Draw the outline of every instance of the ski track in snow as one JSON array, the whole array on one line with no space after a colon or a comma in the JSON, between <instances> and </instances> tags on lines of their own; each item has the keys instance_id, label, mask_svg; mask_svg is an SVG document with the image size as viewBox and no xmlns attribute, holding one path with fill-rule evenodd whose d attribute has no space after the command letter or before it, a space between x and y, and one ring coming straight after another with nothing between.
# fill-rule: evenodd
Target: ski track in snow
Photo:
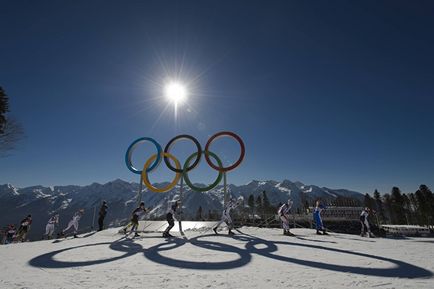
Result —
<instances>
[{"instance_id":1,"label":"ski track in snow","mask_svg":"<svg viewBox=\"0 0 434 289\"><path fill-rule=\"evenodd\" d=\"M168 241L160 237L160 233L141 233L142 237L132 240L116 233L120 228L103 231L84 238L62 240L61 242L43 241L0 246L0 289L119 288L127 289L134 288L295 288L311 289L330 288L336 289L345 288L434 288L434 240L425 238L387 239L378 238L370 239L352 235L334 234L327 236L317 236L314 230L304 229L292 229L296 237L281 236L281 230L243 227L234 238L226 237L224 230L220 236L212 235L207 231L185 231L186 238L179 237Z\"/></svg>"}]
</instances>

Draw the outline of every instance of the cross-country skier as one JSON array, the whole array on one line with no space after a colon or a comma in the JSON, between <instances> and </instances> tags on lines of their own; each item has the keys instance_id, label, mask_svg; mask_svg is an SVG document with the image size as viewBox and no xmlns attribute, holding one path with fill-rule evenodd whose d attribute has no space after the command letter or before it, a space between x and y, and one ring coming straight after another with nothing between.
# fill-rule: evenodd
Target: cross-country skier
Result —
<instances>
[{"instance_id":1,"label":"cross-country skier","mask_svg":"<svg viewBox=\"0 0 434 289\"><path fill-rule=\"evenodd\" d=\"M27 234L30 229L30 224L31 226L32 220L30 213L28 216L21 221L20 226L16 235L17 235L16 239L20 242L24 242L26 239Z\"/></svg>"},{"instance_id":2,"label":"cross-country skier","mask_svg":"<svg viewBox=\"0 0 434 289\"><path fill-rule=\"evenodd\" d=\"M5 233L5 244L8 244L13 242L15 237L16 237L16 232L17 234L16 228L14 224L10 224L7 229Z\"/></svg>"},{"instance_id":3,"label":"cross-country skier","mask_svg":"<svg viewBox=\"0 0 434 289\"><path fill-rule=\"evenodd\" d=\"M68 224L67 228L66 228L62 231L62 235L64 236L66 231L67 231L72 227L74 227L74 238L75 238L79 237L77 236L79 224L79 220L80 220L84 213L84 209L80 209L80 210L76 212L73 216L71 221Z\"/></svg>"},{"instance_id":4,"label":"cross-country skier","mask_svg":"<svg viewBox=\"0 0 434 289\"><path fill-rule=\"evenodd\" d=\"M130 233L134 231L135 233L134 237L141 236L137 233L137 229L139 224L139 219L146 213L145 204L144 202L141 202L139 206L132 212L132 216L130 222L123 228L124 234L127 234L127 230L130 226L131 228Z\"/></svg>"},{"instance_id":5,"label":"cross-country skier","mask_svg":"<svg viewBox=\"0 0 434 289\"><path fill-rule=\"evenodd\" d=\"M166 215L166 219L169 225L165 230L163 233L163 237L167 238L169 237L173 237L170 233L170 231L174 226L176 219L175 217L177 209L179 205L178 201L175 201L170 207Z\"/></svg>"},{"instance_id":6,"label":"cross-country skier","mask_svg":"<svg viewBox=\"0 0 434 289\"><path fill-rule=\"evenodd\" d=\"M365 209L361 212L360 216L361 228L361 235L359 236L365 237L365 236L369 237L373 237L373 235L370 230L370 227L368 219L370 211L371 210L367 207L365 207Z\"/></svg>"},{"instance_id":7,"label":"cross-country skier","mask_svg":"<svg viewBox=\"0 0 434 289\"><path fill-rule=\"evenodd\" d=\"M287 203L283 204L278 210L278 215L282 222L283 234L285 235L292 236L294 235L290 232L289 223L289 213L293 203L291 199L288 199Z\"/></svg>"},{"instance_id":8,"label":"cross-country skier","mask_svg":"<svg viewBox=\"0 0 434 289\"><path fill-rule=\"evenodd\" d=\"M325 206L321 204L320 200L317 200L316 203L313 214L314 220L316 224L316 234L321 235L320 230L323 232L323 235L328 235L322 221L321 214L322 210L326 209L326 207Z\"/></svg>"},{"instance_id":9,"label":"cross-country skier","mask_svg":"<svg viewBox=\"0 0 434 289\"><path fill-rule=\"evenodd\" d=\"M45 234L47 237L47 239L51 239L53 234L54 234L55 228L55 227L59 222L59 214L57 214L53 216L48 220L48 222L46 226L46 230Z\"/></svg>"},{"instance_id":10,"label":"cross-country skier","mask_svg":"<svg viewBox=\"0 0 434 289\"><path fill-rule=\"evenodd\" d=\"M233 235L234 234L232 231L233 227L233 223L231 218L230 215L231 210L236 208L240 203L234 198L230 200L229 201L224 208L222 215L222 217L218 224L213 228L213 232L214 231L216 235L217 233L218 235L217 230L220 225L225 222L227 224L228 228L228 233L229 235Z\"/></svg>"}]
</instances>

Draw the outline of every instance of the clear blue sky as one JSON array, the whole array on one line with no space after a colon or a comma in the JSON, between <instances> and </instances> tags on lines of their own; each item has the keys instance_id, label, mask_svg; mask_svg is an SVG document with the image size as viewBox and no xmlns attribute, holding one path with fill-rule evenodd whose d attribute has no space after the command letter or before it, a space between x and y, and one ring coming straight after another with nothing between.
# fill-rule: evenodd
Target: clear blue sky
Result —
<instances>
[{"instance_id":1,"label":"clear blue sky","mask_svg":"<svg viewBox=\"0 0 434 289\"><path fill-rule=\"evenodd\" d=\"M253 179L298 180L311 184L370 192L377 188L383 193L389 192L392 186L398 186L405 192L414 192L421 183L434 188L434 3L429 1L131 1L0 1L0 82L10 97L11 114L23 124L27 137L10 156L0 159L0 183L11 183L17 186L79 184L108 181L117 178L138 181L138 177L125 168L124 152L132 141L141 136L155 137L163 146L177 133L194 134L204 146L208 137L219 130L231 130L243 137L247 148L245 163L228 175L228 181L239 185ZM180 107L175 122L173 109L162 96L162 87L168 78L178 78L187 83L191 94L188 104ZM237 157L238 147L227 139L221 139L212 148L228 163ZM203 162L190 176L196 182L211 182L216 174ZM195 148L187 142L182 142L172 151L182 160ZM139 167L154 150L150 145L143 147L134 160ZM150 178L155 181L169 180L171 175L163 164Z\"/></svg>"}]
</instances>

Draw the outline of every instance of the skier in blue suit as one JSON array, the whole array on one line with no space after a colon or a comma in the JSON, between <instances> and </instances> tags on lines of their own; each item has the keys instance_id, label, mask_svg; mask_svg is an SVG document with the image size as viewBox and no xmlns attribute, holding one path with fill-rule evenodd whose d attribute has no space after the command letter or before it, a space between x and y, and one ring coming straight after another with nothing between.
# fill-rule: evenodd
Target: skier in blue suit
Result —
<instances>
[{"instance_id":1,"label":"skier in blue suit","mask_svg":"<svg viewBox=\"0 0 434 289\"><path fill-rule=\"evenodd\" d=\"M322 210L326 209L326 207L320 203L320 200L316 200L316 205L313 212L313 215L316 226L316 234L321 235L320 230L323 232L323 235L328 235L324 226L321 218L321 214Z\"/></svg>"}]
</instances>

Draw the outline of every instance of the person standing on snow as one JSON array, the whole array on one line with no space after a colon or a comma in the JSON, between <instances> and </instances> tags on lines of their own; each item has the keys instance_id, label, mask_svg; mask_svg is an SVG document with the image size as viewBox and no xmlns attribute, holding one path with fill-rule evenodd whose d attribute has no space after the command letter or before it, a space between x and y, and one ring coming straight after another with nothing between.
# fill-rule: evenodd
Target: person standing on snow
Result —
<instances>
[{"instance_id":1,"label":"person standing on snow","mask_svg":"<svg viewBox=\"0 0 434 289\"><path fill-rule=\"evenodd\" d=\"M98 231L103 231L104 219L107 213L108 206L106 201L103 201L102 205L99 211L99 215L98 222L99 227Z\"/></svg>"},{"instance_id":2,"label":"person standing on snow","mask_svg":"<svg viewBox=\"0 0 434 289\"><path fill-rule=\"evenodd\" d=\"M282 222L283 234L285 235L292 236L294 235L290 232L289 223L289 216L290 210L293 204L292 200L290 199L288 199L287 203L283 204L278 210L278 215Z\"/></svg>"},{"instance_id":3,"label":"person standing on snow","mask_svg":"<svg viewBox=\"0 0 434 289\"><path fill-rule=\"evenodd\" d=\"M370 230L370 227L368 219L370 211L371 210L367 207L365 207L365 209L361 212L360 216L361 228L361 235L359 236L365 237L365 236L369 237L373 237L373 235Z\"/></svg>"},{"instance_id":4,"label":"person standing on snow","mask_svg":"<svg viewBox=\"0 0 434 289\"><path fill-rule=\"evenodd\" d=\"M26 239L27 234L30 229L30 224L31 226L32 220L30 213L28 216L21 221L20 226L17 233L17 241L22 242L24 242Z\"/></svg>"},{"instance_id":5,"label":"person standing on snow","mask_svg":"<svg viewBox=\"0 0 434 289\"><path fill-rule=\"evenodd\" d=\"M54 234L55 228L55 227L59 222L59 214L57 214L53 216L48 220L48 222L46 226L46 230L45 234L47 237L47 239L51 239L53 234Z\"/></svg>"},{"instance_id":6,"label":"person standing on snow","mask_svg":"<svg viewBox=\"0 0 434 289\"><path fill-rule=\"evenodd\" d=\"M137 233L137 229L139 224L139 219L146 213L145 204L144 202L141 202L139 206L132 212L132 216L130 221L123 229L124 234L127 234L127 230L130 226L131 228L130 233L134 231L135 233L134 237L136 237L141 236Z\"/></svg>"},{"instance_id":7,"label":"person standing on snow","mask_svg":"<svg viewBox=\"0 0 434 289\"><path fill-rule=\"evenodd\" d=\"M233 198L228 202L224 208L221 219L213 229L213 231L216 233L214 234L218 234L217 230L219 226L223 223L226 223L228 227L228 233L229 235L233 235L234 234L232 231L233 227L233 223L231 218L230 215L231 210L236 208L239 204L239 202L238 202Z\"/></svg>"},{"instance_id":8,"label":"person standing on snow","mask_svg":"<svg viewBox=\"0 0 434 289\"><path fill-rule=\"evenodd\" d=\"M323 235L328 235L322 221L321 214L322 211L327 208L325 206L321 204L320 200L317 200L316 203L313 214L314 220L316 224L316 234L321 235L320 230L323 232Z\"/></svg>"},{"instance_id":9,"label":"person standing on snow","mask_svg":"<svg viewBox=\"0 0 434 289\"><path fill-rule=\"evenodd\" d=\"M163 233L163 237L167 238L169 237L173 237L170 233L170 231L174 226L176 219L175 217L178 206L179 206L178 201L175 201L170 207L166 215L166 219L169 225L165 230Z\"/></svg>"},{"instance_id":10,"label":"person standing on snow","mask_svg":"<svg viewBox=\"0 0 434 289\"><path fill-rule=\"evenodd\" d=\"M66 231L67 231L72 227L74 227L74 238L75 238L79 237L77 236L79 224L79 220L80 220L84 213L84 209L81 209L74 214L72 219L68 224L67 228L66 228L62 231L62 235L64 236Z\"/></svg>"}]
</instances>

